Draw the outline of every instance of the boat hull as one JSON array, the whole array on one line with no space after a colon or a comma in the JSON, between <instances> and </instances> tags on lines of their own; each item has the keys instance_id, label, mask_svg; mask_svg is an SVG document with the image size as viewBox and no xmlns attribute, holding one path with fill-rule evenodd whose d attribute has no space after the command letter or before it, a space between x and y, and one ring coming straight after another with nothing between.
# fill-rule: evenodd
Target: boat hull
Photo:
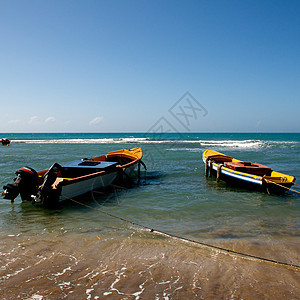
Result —
<instances>
[{"instance_id":1,"label":"boat hull","mask_svg":"<svg viewBox=\"0 0 300 300\"><path fill-rule=\"evenodd\" d=\"M221 172L220 176L220 180L224 181L230 185L235 187L263 192L266 192L272 194L282 194L288 190L294 183L287 183L281 182L279 187L277 184L264 182L262 178L256 178L251 176L247 176L247 174L236 174L236 173L224 168ZM212 172L212 176L217 177L217 167L213 167Z\"/></svg>"},{"instance_id":2,"label":"boat hull","mask_svg":"<svg viewBox=\"0 0 300 300\"><path fill-rule=\"evenodd\" d=\"M265 192L275 194L283 194L294 184L295 178L292 176L287 175L269 170L264 166L258 164L256 165L262 166L261 169L266 169L266 175L260 176L239 171L234 170L225 166L231 164L227 162L233 161L236 165L243 163L241 161L237 160L212 150L206 150L203 154L203 161L206 165L206 176L212 176L212 175L217 177L217 181L222 180L233 186L243 188Z\"/></svg>"},{"instance_id":3,"label":"boat hull","mask_svg":"<svg viewBox=\"0 0 300 300\"><path fill-rule=\"evenodd\" d=\"M79 196L98 189L103 189L108 186L112 184L116 179L118 175L118 172L113 172L111 173L97 176L93 178L83 179L73 183L67 184L62 186L59 198L59 202Z\"/></svg>"},{"instance_id":4,"label":"boat hull","mask_svg":"<svg viewBox=\"0 0 300 300\"><path fill-rule=\"evenodd\" d=\"M138 166L138 162L135 163L121 170L119 168L118 170L103 174L99 174L95 176L85 176L77 178L75 182L67 182L61 185L60 190L59 202L76 197L83 195L94 190L105 189L105 188L114 184L118 184L122 183L129 178L134 178L135 173Z\"/></svg>"},{"instance_id":5,"label":"boat hull","mask_svg":"<svg viewBox=\"0 0 300 300\"><path fill-rule=\"evenodd\" d=\"M104 189L109 186L122 183L126 180L134 178L137 174L136 169L140 169L140 163L142 156L142 151L140 147L129 150L125 149L108 153L107 155L94 158L89 160L89 162L104 162L108 163L111 161L117 162L119 164L106 170L82 176L70 179L64 179L58 178L57 184L54 185L58 195L58 200L59 202L83 195L94 190Z\"/></svg>"},{"instance_id":6,"label":"boat hull","mask_svg":"<svg viewBox=\"0 0 300 300\"><path fill-rule=\"evenodd\" d=\"M19 194L22 200L32 201L34 203L41 203L46 206L54 206L63 200L70 199L77 197L97 189L104 189L114 184L119 185L133 179L136 175L140 177L140 166L142 165L146 168L145 164L141 161L143 154L141 147L137 147L130 149L124 149L107 153L108 154L88 159L89 158L78 159L62 165L55 163L48 169L37 172L33 169L29 167L23 167L16 172L17 177L14 178L14 183L4 186L4 191L0 193L6 199L10 199L12 203ZM135 171L137 167L138 172Z\"/></svg>"}]
</instances>

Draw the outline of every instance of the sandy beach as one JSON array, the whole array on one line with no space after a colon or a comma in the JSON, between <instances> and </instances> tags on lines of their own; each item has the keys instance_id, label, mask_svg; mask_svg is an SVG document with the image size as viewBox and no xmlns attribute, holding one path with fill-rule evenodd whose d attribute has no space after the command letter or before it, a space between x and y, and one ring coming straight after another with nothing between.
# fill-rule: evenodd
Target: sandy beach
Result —
<instances>
[{"instance_id":1,"label":"sandy beach","mask_svg":"<svg viewBox=\"0 0 300 300\"><path fill-rule=\"evenodd\" d=\"M299 299L300 289L299 283L300 275L299 269L235 255L160 235L156 233L135 230L125 235L117 236L109 236L89 234L81 235L49 234L38 236L29 236L25 234L5 236L1 236L1 256L0 289L2 299L184 299ZM296 264L299 245L290 243L288 251L283 254L284 246L278 252L274 249L268 249L263 245L248 243L235 245L236 250L274 258L276 252L279 260L292 259ZM227 244L219 245L226 247L231 245Z\"/></svg>"}]
</instances>

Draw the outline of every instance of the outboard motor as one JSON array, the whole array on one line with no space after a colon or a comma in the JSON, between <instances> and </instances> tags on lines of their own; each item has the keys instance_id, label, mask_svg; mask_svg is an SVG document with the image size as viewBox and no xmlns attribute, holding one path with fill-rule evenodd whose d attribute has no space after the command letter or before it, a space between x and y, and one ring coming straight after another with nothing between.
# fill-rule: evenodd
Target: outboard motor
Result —
<instances>
[{"instance_id":1,"label":"outboard motor","mask_svg":"<svg viewBox=\"0 0 300 300\"><path fill-rule=\"evenodd\" d=\"M55 181L57 177L59 170L60 172L61 167L58 163L54 163L43 176L44 180L42 185L40 189L42 193L45 192L47 192L48 189L52 189L51 187L52 185Z\"/></svg>"},{"instance_id":2,"label":"outboard motor","mask_svg":"<svg viewBox=\"0 0 300 300\"><path fill-rule=\"evenodd\" d=\"M7 185L3 187L4 191L4 198L6 199L10 199L12 203L14 200L18 195L20 193L22 200L32 200L31 195L35 195L37 193L38 185L38 176L37 172L33 169L29 167L21 167L16 173L17 177L14 178L14 183L12 184L7 184Z\"/></svg>"},{"instance_id":3,"label":"outboard motor","mask_svg":"<svg viewBox=\"0 0 300 300\"><path fill-rule=\"evenodd\" d=\"M44 181L40 188L39 193L40 191L40 200L45 206L49 206L54 205L58 202L58 198L57 191L53 190L52 186L56 179L59 171L60 171L62 167L58 163L54 163L43 176Z\"/></svg>"}]
</instances>

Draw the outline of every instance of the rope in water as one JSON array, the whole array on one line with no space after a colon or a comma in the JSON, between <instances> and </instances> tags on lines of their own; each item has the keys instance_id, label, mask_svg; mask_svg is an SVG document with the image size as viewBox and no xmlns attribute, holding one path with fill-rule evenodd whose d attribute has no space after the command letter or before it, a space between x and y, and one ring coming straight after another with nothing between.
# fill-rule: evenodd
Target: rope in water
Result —
<instances>
[{"instance_id":1,"label":"rope in water","mask_svg":"<svg viewBox=\"0 0 300 300\"><path fill-rule=\"evenodd\" d=\"M183 237L173 234L165 232L160 230L154 229L148 226L143 225L133 221L128 220L124 218L120 217L99 209L93 207L71 198L61 195L65 198L73 202L91 209L97 211L101 212L101 213L111 217L128 223L142 228L147 229L151 232L156 232L167 236L173 238L203 246L224 252L225 253L233 255L237 255L245 258L258 260L261 261L279 265L287 267L291 267L296 269L300 269L300 265L286 263L271 259L261 257L232 250L217 246L198 241L188 238Z\"/></svg>"},{"instance_id":2,"label":"rope in water","mask_svg":"<svg viewBox=\"0 0 300 300\"><path fill-rule=\"evenodd\" d=\"M282 188L285 188L286 189L294 192L300 194L300 192L296 190L286 187L271 180L265 179L264 180L268 183L269 182L278 186Z\"/></svg>"},{"instance_id":3,"label":"rope in water","mask_svg":"<svg viewBox=\"0 0 300 300\"><path fill-rule=\"evenodd\" d=\"M300 184L298 184L294 182L293 184L299 186L300 186Z\"/></svg>"}]
</instances>

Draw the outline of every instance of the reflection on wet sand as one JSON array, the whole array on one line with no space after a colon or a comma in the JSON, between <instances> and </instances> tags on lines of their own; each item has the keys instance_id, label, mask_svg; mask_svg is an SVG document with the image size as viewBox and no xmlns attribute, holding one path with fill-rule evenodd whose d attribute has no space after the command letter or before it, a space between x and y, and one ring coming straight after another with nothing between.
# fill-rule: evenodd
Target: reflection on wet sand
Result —
<instances>
[{"instance_id":1,"label":"reflection on wet sand","mask_svg":"<svg viewBox=\"0 0 300 300\"><path fill-rule=\"evenodd\" d=\"M0 288L2 299L111 299L197 299L201 298L210 299L221 298L268 299L296 299L300 293L299 283L300 279L299 268L286 267L253 259L241 257L156 234L137 230L120 235L111 236L87 234L61 234L57 236L50 234L45 234L38 236L29 236L24 234L14 235L6 235L1 237L1 250ZM282 261L291 261L295 264L300 264L297 255L298 244L294 242L287 244L279 243L270 247L262 243L253 243L249 242L221 245L227 247L232 246L236 250L271 258L276 253L276 258Z\"/></svg>"}]
</instances>

